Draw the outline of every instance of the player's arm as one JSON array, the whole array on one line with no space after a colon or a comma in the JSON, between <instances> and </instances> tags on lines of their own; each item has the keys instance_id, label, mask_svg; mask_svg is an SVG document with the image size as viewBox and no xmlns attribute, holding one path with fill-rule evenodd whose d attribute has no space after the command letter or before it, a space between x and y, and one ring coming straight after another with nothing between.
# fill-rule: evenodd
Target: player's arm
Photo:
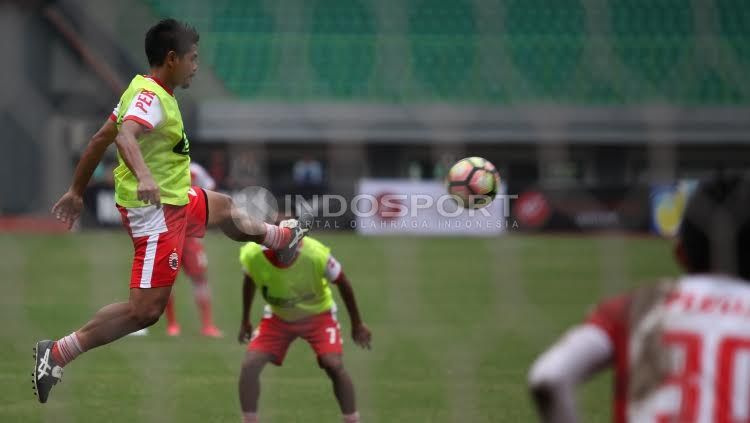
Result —
<instances>
[{"instance_id":1,"label":"player's arm","mask_svg":"<svg viewBox=\"0 0 750 423\"><path fill-rule=\"evenodd\" d=\"M588 323L573 328L555 344L538 358L529 372L528 381L532 397L542 422L549 423L571 423L579 421L575 400L575 390L576 386L609 364L613 358L614 349L608 334L598 326Z\"/></svg>"},{"instance_id":2,"label":"player's arm","mask_svg":"<svg viewBox=\"0 0 750 423\"><path fill-rule=\"evenodd\" d=\"M86 187L94 171L100 162L108 147L114 140L118 132L116 124L112 119L107 119L103 126L93 135L83 153L75 169L73 181L67 192L56 202L52 209L52 214L70 228L79 217L83 208L83 195Z\"/></svg>"},{"instance_id":3,"label":"player's arm","mask_svg":"<svg viewBox=\"0 0 750 423\"><path fill-rule=\"evenodd\" d=\"M241 323L238 338L238 342L245 343L250 340L252 333L252 325L250 321L251 309L255 294L256 286L253 279L246 272L243 279L242 298L242 312Z\"/></svg>"},{"instance_id":4,"label":"player's arm","mask_svg":"<svg viewBox=\"0 0 750 423\"><path fill-rule=\"evenodd\" d=\"M124 120L116 137L115 142L121 157L130 171L131 171L138 181L137 196L139 200L156 205L160 205L160 193L159 188L155 182L150 171L145 162L141 153L137 139L146 132L148 128L133 120Z\"/></svg>"},{"instance_id":5,"label":"player's arm","mask_svg":"<svg viewBox=\"0 0 750 423\"><path fill-rule=\"evenodd\" d=\"M371 332L363 322L360 315L353 288L350 282L343 271L339 271L338 277L334 280L334 284L338 287L340 294L349 315L352 329L352 338L356 344L363 348L371 349Z\"/></svg>"},{"instance_id":6,"label":"player's arm","mask_svg":"<svg viewBox=\"0 0 750 423\"><path fill-rule=\"evenodd\" d=\"M100 162L105 153L107 148L113 143L118 132L116 124L113 120L107 119L103 126L92 136L75 169L73 181L71 185L70 190L79 195L82 196L87 185L94 171Z\"/></svg>"}]
</instances>

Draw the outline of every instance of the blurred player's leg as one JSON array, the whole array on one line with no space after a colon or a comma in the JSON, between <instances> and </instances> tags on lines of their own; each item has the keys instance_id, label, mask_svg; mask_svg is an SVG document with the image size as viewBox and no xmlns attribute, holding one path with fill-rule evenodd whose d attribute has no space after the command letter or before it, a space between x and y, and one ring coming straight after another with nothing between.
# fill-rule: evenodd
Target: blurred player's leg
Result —
<instances>
[{"instance_id":1,"label":"blurred player's leg","mask_svg":"<svg viewBox=\"0 0 750 423\"><path fill-rule=\"evenodd\" d=\"M211 297L210 290L207 279L204 277L192 278L193 286L194 298L201 317L201 321L202 325L201 334L210 337L222 337L223 333L214 325L212 318Z\"/></svg>"},{"instance_id":2,"label":"blurred player's leg","mask_svg":"<svg viewBox=\"0 0 750 423\"><path fill-rule=\"evenodd\" d=\"M288 323L274 315L263 318L254 332L242 365L239 384L240 401L244 423L257 422L258 399L260 394L259 374L269 361L281 367L291 342L298 336L294 329L293 324Z\"/></svg>"},{"instance_id":3,"label":"blurred player's leg","mask_svg":"<svg viewBox=\"0 0 750 423\"><path fill-rule=\"evenodd\" d=\"M259 376L265 365L273 360L273 356L269 353L258 351L248 351L242 364L239 383L240 403L243 416L243 423L258 423L258 418L257 414L258 406L258 400L260 393L260 387Z\"/></svg>"},{"instance_id":4,"label":"blurred player's leg","mask_svg":"<svg viewBox=\"0 0 750 423\"><path fill-rule=\"evenodd\" d=\"M278 228L274 226L276 233L271 234L267 225L263 221L251 218L242 210L237 207L229 196L208 190L203 190L206 194L208 203L208 226L218 226L226 236L234 240L244 242L249 241L264 244L265 238L270 237L269 241L274 241L278 238L290 237L290 232L286 231L279 233ZM278 244L282 245L283 239L280 239ZM270 244L268 248L273 248Z\"/></svg>"},{"instance_id":5,"label":"blurred player's leg","mask_svg":"<svg viewBox=\"0 0 750 423\"><path fill-rule=\"evenodd\" d=\"M185 273L190 279L192 283L194 298L201 320L202 327L201 332L204 336L215 337L220 337L224 335L221 332L214 324L212 319L211 304L211 295L207 277L207 259L202 241L198 238L187 238L185 244L183 251L183 269Z\"/></svg>"},{"instance_id":6,"label":"blurred player's leg","mask_svg":"<svg viewBox=\"0 0 750 423\"><path fill-rule=\"evenodd\" d=\"M167 336L180 336L181 329L177 321L175 313L174 298L174 294L170 295L170 296L165 309L165 315L167 319Z\"/></svg>"},{"instance_id":7,"label":"blurred player's leg","mask_svg":"<svg viewBox=\"0 0 750 423\"><path fill-rule=\"evenodd\" d=\"M359 422L359 415L356 409L355 393L353 383L348 373L344 368L342 356L343 351L342 347L340 326L332 312L327 312L312 317L300 323L299 335L308 342L318 358L318 363L332 381L334 393L340 407L344 423L354 423Z\"/></svg>"},{"instance_id":8,"label":"blurred player's leg","mask_svg":"<svg viewBox=\"0 0 750 423\"><path fill-rule=\"evenodd\" d=\"M259 219L251 217L243 210L236 206L230 196L207 190L203 190L206 194L208 207L207 226L218 226L226 236L236 241L246 242L251 241L268 247L282 254L295 249L297 245L312 225L312 217L307 217L298 221L294 220L293 224L285 226L270 225Z\"/></svg>"},{"instance_id":9,"label":"blurred player's leg","mask_svg":"<svg viewBox=\"0 0 750 423\"><path fill-rule=\"evenodd\" d=\"M333 389L343 415L343 419L344 423L359 423L359 414L356 409L356 404L354 386L350 376L343 366L342 355L333 353L324 355L319 358L320 365L332 381L333 385Z\"/></svg>"}]
</instances>

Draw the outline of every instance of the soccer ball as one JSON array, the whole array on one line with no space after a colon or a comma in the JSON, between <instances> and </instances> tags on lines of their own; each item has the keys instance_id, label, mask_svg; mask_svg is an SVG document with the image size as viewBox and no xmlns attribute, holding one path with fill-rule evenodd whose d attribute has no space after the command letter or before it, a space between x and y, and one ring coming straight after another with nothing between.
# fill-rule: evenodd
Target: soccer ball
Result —
<instances>
[{"instance_id":1,"label":"soccer ball","mask_svg":"<svg viewBox=\"0 0 750 423\"><path fill-rule=\"evenodd\" d=\"M446 182L448 193L451 194L458 204L465 208L477 209L489 205L494 199L500 188L500 178L498 172L492 163L485 159L480 157L469 157L460 160L452 166L447 175Z\"/></svg>"}]
</instances>

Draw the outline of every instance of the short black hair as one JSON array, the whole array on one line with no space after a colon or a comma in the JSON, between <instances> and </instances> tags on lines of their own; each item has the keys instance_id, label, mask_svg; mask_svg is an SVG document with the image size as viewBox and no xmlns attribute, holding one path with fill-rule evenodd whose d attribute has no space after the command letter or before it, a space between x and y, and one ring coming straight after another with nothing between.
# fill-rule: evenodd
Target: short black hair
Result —
<instances>
[{"instance_id":1,"label":"short black hair","mask_svg":"<svg viewBox=\"0 0 750 423\"><path fill-rule=\"evenodd\" d=\"M168 18L160 21L148 30L145 39L145 51L150 66L158 66L163 64L169 51L174 51L180 56L186 54L191 48L193 44L197 44L200 38L199 34L195 28L183 22Z\"/></svg>"},{"instance_id":2,"label":"short black hair","mask_svg":"<svg viewBox=\"0 0 750 423\"><path fill-rule=\"evenodd\" d=\"M680 227L679 235L690 271L696 273L722 273L737 276L750 281L750 179L745 175L726 175L722 174L700 183L688 202Z\"/></svg>"}]
</instances>

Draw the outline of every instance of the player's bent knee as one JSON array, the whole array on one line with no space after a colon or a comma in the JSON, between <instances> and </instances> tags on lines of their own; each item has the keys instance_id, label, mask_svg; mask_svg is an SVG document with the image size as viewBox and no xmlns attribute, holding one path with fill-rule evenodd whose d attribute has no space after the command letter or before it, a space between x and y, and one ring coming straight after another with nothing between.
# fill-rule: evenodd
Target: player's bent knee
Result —
<instances>
[{"instance_id":1,"label":"player's bent knee","mask_svg":"<svg viewBox=\"0 0 750 423\"><path fill-rule=\"evenodd\" d=\"M151 326L157 323L162 313L158 313L149 311L142 313L138 314L136 319L142 328L146 328Z\"/></svg>"},{"instance_id":2,"label":"player's bent knee","mask_svg":"<svg viewBox=\"0 0 750 423\"><path fill-rule=\"evenodd\" d=\"M141 328L145 328L153 325L157 323L163 311L163 307L153 306L147 307L142 307L134 309L132 316Z\"/></svg>"},{"instance_id":3,"label":"player's bent knee","mask_svg":"<svg viewBox=\"0 0 750 423\"><path fill-rule=\"evenodd\" d=\"M319 357L319 364L321 368L329 374L335 374L344 371L343 361L339 354L332 354Z\"/></svg>"},{"instance_id":4,"label":"player's bent knee","mask_svg":"<svg viewBox=\"0 0 750 423\"><path fill-rule=\"evenodd\" d=\"M242 367L244 371L255 372L259 372L266 364L272 360L272 356L268 354L252 352L248 352L243 360Z\"/></svg>"}]
</instances>

